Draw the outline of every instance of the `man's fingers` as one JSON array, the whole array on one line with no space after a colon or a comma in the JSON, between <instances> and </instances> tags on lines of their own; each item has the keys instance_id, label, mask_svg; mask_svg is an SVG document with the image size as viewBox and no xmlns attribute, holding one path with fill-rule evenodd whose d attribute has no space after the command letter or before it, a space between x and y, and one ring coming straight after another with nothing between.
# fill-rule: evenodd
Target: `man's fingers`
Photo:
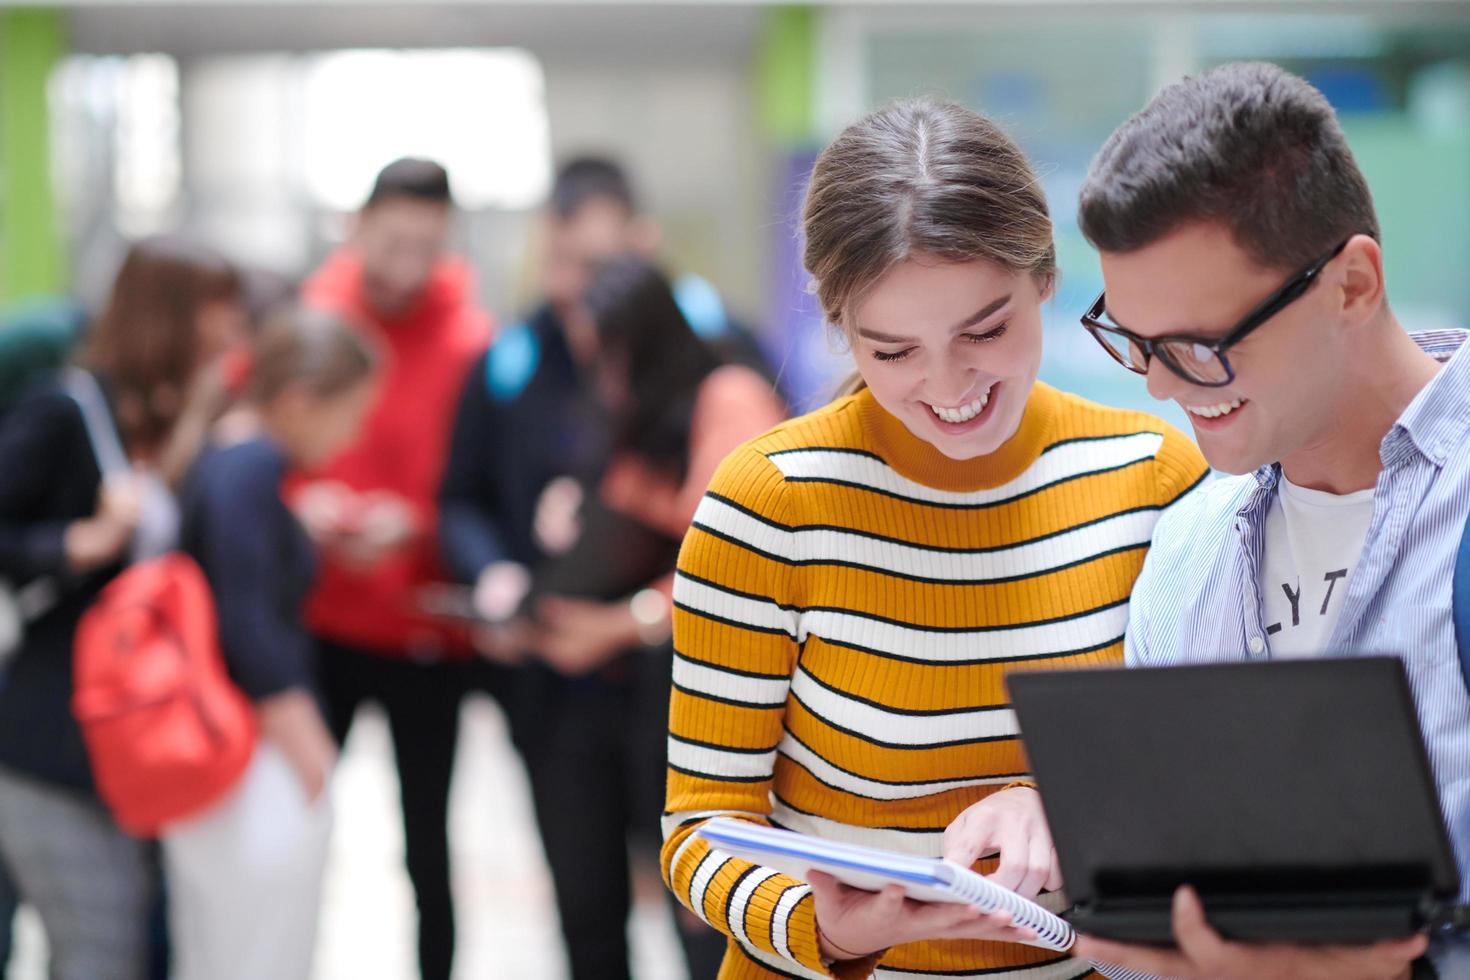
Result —
<instances>
[{"instance_id":1,"label":"man's fingers","mask_svg":"<svg viewBox=\"0 0 1470 980\"><path fill-rule=\"evenodd\" d=\"M1378 942L1369 947L1368 953L1375 962L1379 963L1384 974L1398 970L1424 954L1428 946L1428 936L1424 934L1417 934L1406 938ZM1344 954L1354 952L1361 955L1363 950L1341 949Z\"/></svg>"},{"instance_id":2,"label":"man's fingers","mask_svg":"<svg viewBox=\"0 0 1470 980\"><path fill-rule=\"evenodd\" d=\"M1208 923L1202 903L1194 889L1186 885L1176 890L1173 900L1172 917L1172 926L1176 944L1188 958L1206 966L1219 962L1228 951L1226 942Z\"/></svg>"}]
</instances>

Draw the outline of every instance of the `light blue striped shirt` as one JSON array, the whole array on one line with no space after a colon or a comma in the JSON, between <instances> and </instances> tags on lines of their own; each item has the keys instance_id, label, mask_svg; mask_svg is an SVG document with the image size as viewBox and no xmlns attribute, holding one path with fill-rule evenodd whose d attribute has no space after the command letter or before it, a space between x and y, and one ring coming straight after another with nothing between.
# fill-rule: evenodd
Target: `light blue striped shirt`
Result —
<instances>
[{"instance_id":1,"label":"light blue striped shirt","mask_svg":"<svg viewBox=\"0 0 1470 980\"><path fill-rule=\"evenodd\" d=\"M1461 901L1470 900L1470 698L1458 659L1451 613L1451 583L1455 555L1470 505L1470 332L1455 330L1413 335L1421 347L1447 364L1415 398L1382 440L1372 519L1338 621L1326 648L1334 653L1395 654L1403 659L1462 878ZM1160 518L1144 567L1133 592L1125 647L1128 664L1154 666L1271 657L1270 640L1263 622L1260 576L1264 531L1280 472L1274 464L1251 475L1217 479L1180 501ZM1470 978L1470 938L1436 937L1431 955L1442 977Z\"/></svg>"}]
</instances>

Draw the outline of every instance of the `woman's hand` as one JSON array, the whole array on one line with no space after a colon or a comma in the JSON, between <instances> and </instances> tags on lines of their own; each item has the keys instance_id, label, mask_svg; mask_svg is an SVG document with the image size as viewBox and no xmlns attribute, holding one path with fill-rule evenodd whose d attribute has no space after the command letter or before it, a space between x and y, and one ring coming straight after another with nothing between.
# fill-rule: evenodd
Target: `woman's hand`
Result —
<instances>
[{"instance_id":1,"label":"woman's hand","mask_svg":"<svg viewBox=\"0 0 1470 980\"><path fill-rule=\"evenodd\" d=\"M535 641L535 648L542 658L557 671L568 676L580 676L599 669L621 651L640 644L639 624L632 614L628 600L607 602L558 596L547 596L538 602L536 608L537 620L542 624Z\"/></svg>"},{"instance_id":2,"label":"woman's hand","mask_svg":"<svg viewBox=\"0 0 1470 980\"><path fill-rule=\"evenodd\" d=\"M325 788L338 756L338 748L324 722L313 698L304 690L294 688L264 699L256 705L262 736L277 745L300 782L308 801L315 802Z\"/></svg>"},{"instance_id":3,"label":"woman's hand","mask_svg":"<svg viewBox=\"0 0 1470 980\"><path fill-rule=\"evenodd\" d=\"M835 961L859 959L895 945L929 939L973 939L1020 943L1037 938L1032 930L1013 927L1009 912L987 914L963 904L916 901L905 896L902 888L894 884L877 893L846 886L830 875L813 870L810 875L820 951L824 958Z\"/></svg>"},{"instance_id":4,"label":"woman's hand","mask_svg":"<svg viewBox=\"0 0 1470 980\"><path fill-rule=\"evenodd\" d=\"M563 476L554 479L544 488L537 502L533 524L533 530L537 543L546 554L556 556L564 554L574 546L581 534L582 527L580 514L584 499L584 491L574 478Z\"/></svg>"},{"instance_id":5,"label":"woman's hand","mask_svg":"<svg viewBox=\"0 0 1470 980\"><path fill-rule=\"evenodd\" d=\"M72 522L67 528L64 538L64 548L68 564L74 571L87 572L107 565L121 557L131 541L140 519L142 506L140 489L135 477L130 473L106 477L100 488L97 510L93 516Z\"/></svg>"},{"instance_id":6,"label":"woman's hand","mask_svg":"<svg viewBox=\"0 0 1470 980\"><path fill-rule=\"evenodd\" d=\"M999 853L1000 863L990 880L1028 899L1033 898L1041 891L1054 891L1062 887L1061 872L1038 792L1028 787L1014 787L993 794L966 809L944 832L943 857L968 868L979 858Z\"/></svg>"}]
</instances>

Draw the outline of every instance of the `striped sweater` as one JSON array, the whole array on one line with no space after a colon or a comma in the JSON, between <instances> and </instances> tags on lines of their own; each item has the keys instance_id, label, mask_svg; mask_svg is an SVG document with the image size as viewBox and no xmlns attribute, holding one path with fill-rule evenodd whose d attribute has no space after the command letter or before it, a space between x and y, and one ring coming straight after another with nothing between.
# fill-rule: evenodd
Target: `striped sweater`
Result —
<instances>
[{"instance_id":1,"label":"striped sweater","mask_svg":"<svg viewBox=\"0 0 1470 980\"><path fill-rule=\"evenodd\" d=\"M1003 683L1008 670L1121 663L1128 599L1160 512L1204 479L1208 469L1192 441L1151 415L1105 408L1037 383L1016 436L988 457L958 463L912 435L865 391L780 426L737 450L718 470L683 544L675 586L675 648L663 871L679 900L732 939L720 976L724 979L823 976L809 888L787 876L712 852L692 831L713 815L736 815L841 840L937 857L945 828L963 809L1025 775L1027 767ZM1058 980L1088 974L1088 965L1031 946L973 941L933 941L899 946L882 957L878 977L974 976Z\"/></svg>"}]
</instances>

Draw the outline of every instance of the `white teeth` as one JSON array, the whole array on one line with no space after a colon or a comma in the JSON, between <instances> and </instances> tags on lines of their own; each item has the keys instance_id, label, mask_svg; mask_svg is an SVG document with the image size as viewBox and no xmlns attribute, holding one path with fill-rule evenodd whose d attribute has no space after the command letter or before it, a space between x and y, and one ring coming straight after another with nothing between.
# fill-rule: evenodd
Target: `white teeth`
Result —
<instances>
[{"instance_id":1,"label":"white teeth","mask_svg":"<svg viewBox=\"0 0 1470 980\"><path fill-rule=\"evenodd\" d=\"M957 408L943 408L929 404L930 409L938 418L949 423L958 424L971 420L983 410L988 402L990 391L988 388L982 395L971 402Z\"/></svg>"},{"instance_id":2,"label":"white teeth","mask_svg":"<svg viewBox=\"0 0 1470 980\"><path fill-rule=\"evenodd\" d=\"M1207 418L1217 418L1227 415L1245 403L1240 399L1236 399L1229 402L1206 406L1184 406L1188 412Z\"/></svg>"}]
</instances>

